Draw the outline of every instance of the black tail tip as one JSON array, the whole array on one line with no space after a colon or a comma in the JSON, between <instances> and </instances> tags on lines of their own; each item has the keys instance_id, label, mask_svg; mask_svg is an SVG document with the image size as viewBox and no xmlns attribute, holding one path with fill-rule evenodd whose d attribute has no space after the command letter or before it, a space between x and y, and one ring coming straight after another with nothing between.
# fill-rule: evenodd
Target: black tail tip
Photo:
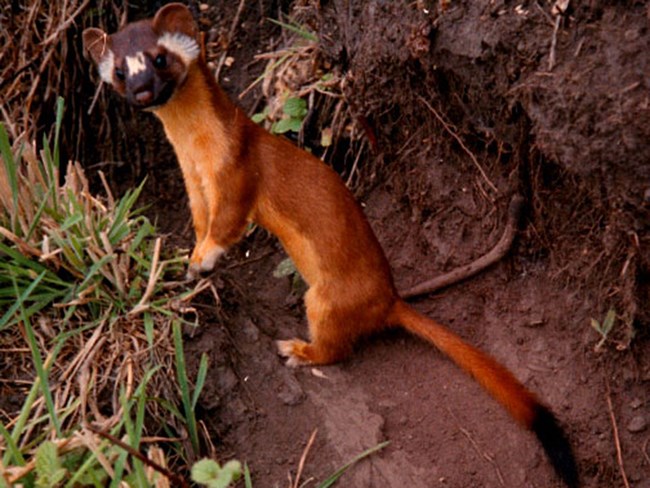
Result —
<instances>
[{"instance_id":1,"label":"black tail tip","mask_svg":"<svg viewBox=\"0 0 650 488\"><path fill-rule=\"evenodd\" d=\"M542 406L537 406L536 413L531 429L537 436L548 456L554 468L559 476L569 488L578 488L579 484L579 477L576 462L570 444L565 434L554 415L546 408Z\"/></svg>"}]
</instances>

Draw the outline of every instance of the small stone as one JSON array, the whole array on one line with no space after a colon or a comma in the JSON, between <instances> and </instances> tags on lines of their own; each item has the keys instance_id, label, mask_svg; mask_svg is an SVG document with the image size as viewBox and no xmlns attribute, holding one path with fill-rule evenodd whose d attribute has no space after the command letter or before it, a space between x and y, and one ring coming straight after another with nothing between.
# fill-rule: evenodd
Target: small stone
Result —
<instances>
[{"instance_id":1,"label":"small stone","mask_svg":"<svg viewBox=\"0 0 650 488\"><path fill-rule=\"evenodd\" d=\"M630 407L634 410L635 410L643 406L644 402L639 398L634 398L630 403Z\"/></svg>"},{"instance_id":2,"label":"small stone","mask_svg":"<svg viewBox=\"0 0 650 488\"><path fill-rule=\"evenodd\" d=\"M644 431L647 427L647 421L643 416L639 415L632 418L632 419L627 426L628 431L632 433L639 433Z\"/></svg>"},{"instance_id":3,"label":"small stone","mask_svg":"<svg viewBox=\"0 0 650 488\"><path fill-rule=\"evenodd\" d=\"M280 388L277 394L278 398L286 405L291 406L297 405L303 402L305 398L305 394L299 382L289 373L285 371L284 378L284 383Z\"/></svg>"},{"instance_id":4,"label":"small stone","mask_svg":"<svg viewBox=\"0 0 650 488\"><path fill-rule=\"evenodd\" d=\"M244 334L249 341L253 343L259 341L259 330L251 319L246 320L242 329Z\"/></svg>"}]
</instances>

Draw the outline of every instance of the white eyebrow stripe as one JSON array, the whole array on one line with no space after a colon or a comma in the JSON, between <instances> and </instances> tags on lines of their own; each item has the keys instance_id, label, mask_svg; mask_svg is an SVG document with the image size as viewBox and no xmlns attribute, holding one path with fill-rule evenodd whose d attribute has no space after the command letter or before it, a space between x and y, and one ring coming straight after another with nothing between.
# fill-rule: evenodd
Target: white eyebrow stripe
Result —
<instances>
[{"instance_id":1,"label":"white eyebrow stripe","mask_svg":"<svg viewBox=\"0 0 650 488\"><path fill-rule=\"evenodd\" d=\"M144 54L142 52L138 52L135 56L127 56L125 59L127 65L128 75L133 76L145 70L146 70L146 63Z\"/></svg>"},{"instance_id":2,"label":"white eyebrow stripe","mask_svg":"<svg viewBox=\"0 0 650 488\"><path fill-rule=\"evenodd\" d=\"M181 33L175 32L176 33L165 32L158 40L157 44L180 57L183 62L187 65L199 57L200 51L198 43L191 37Z\"/></svg>"},{"instance_id":3,"label":"white eyebrow stripe","mask_svg":"<svg viewBox=\"0 0 650 488\"><path fill-rule=\"evenodd\" d=\"M105 83L109 84L113 84L114 60L114 53L108 48L105 54L98 65L98 70L101 78Z\"/></svg>"}]
</instances>

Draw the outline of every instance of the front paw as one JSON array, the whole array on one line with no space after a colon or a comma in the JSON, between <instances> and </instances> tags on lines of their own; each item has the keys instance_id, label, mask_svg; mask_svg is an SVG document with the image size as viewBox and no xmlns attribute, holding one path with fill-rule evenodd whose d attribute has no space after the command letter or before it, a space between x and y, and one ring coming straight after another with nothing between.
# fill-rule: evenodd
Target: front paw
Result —
<instances>
[{"instance_id":1,"label":"front paw","mask_svg":"<svg viewBox=\"0 0 650 488\"><path fill-rule=\"evenodd\" d=\"M219 257L225 252L225 249L215 243L209 239L204 239L201 243L196 246L191 256L187 274L187 279L195 279L203 273L207 273L213 270Z\"/></svg>"}]
</instances>

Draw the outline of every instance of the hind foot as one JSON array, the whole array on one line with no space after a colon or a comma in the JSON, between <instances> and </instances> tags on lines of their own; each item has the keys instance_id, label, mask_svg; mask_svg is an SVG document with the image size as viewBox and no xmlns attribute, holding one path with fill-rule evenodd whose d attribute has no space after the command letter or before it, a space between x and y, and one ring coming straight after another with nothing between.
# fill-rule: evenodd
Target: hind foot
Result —
<instances>
[{"instance_id":1,"label":"hind foot","mask_svg":"<svg viewBox=\"0 0 650 488\"><path fill-rule=\"evenodd\" d=\"M280 355L287 358L286 365L294 367L304 365L325 365L334 363L344 359L351 353L351 347L341 343L314 341L310 343L297 339L276 341Z\"/></svg>"},{"instance_id":2,"label":"hind foot","mask_svg":"<svg viewBox=\"0 0 650 488\"><path fill-rule=\"evenodd\" d=\"M280 356L287 358L286 365L292 367L310 364L311 363L304 354L304 350L309 347L309 344L303 341L295 339L297 340L279 340L275 342L278 348L278 352Z\"/></svg>"}]
</instances>

